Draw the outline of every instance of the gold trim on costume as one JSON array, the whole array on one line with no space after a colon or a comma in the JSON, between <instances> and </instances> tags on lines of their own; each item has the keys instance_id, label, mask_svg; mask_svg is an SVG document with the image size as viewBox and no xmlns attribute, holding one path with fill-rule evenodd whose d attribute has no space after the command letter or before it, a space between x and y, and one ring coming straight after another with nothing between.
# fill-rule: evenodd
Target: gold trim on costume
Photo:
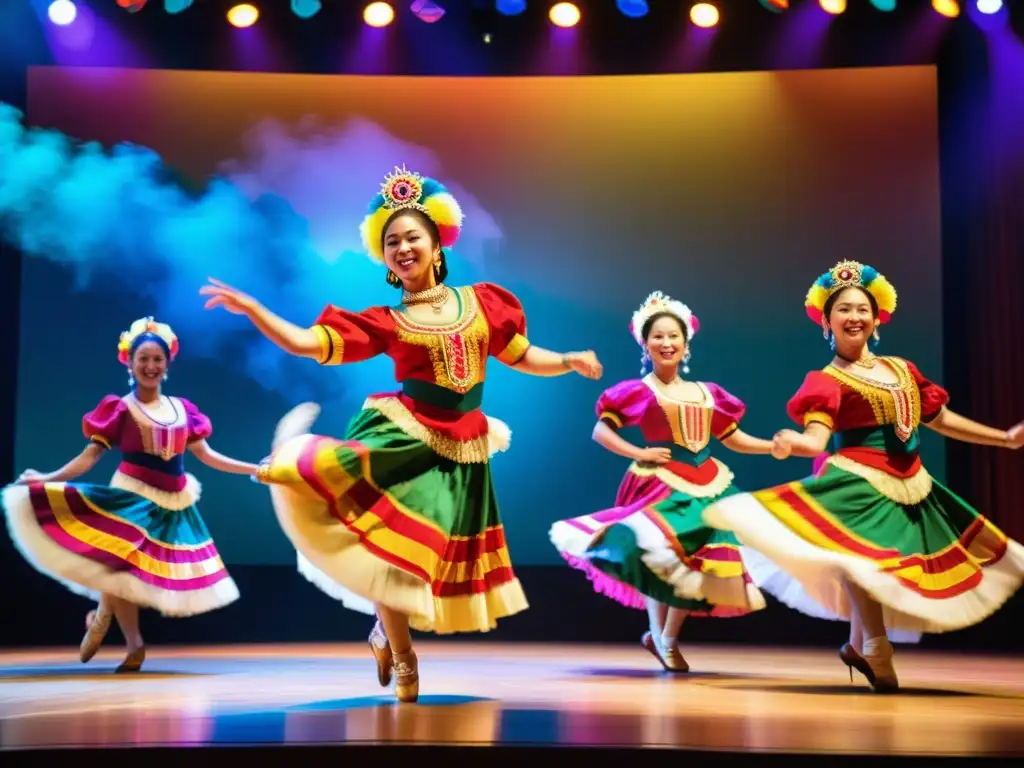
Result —
<instances>
[{"instance_id":1,"label":"gold trim on costume","mask_svg":"<svg viewBox=\"0 0 1024 768\"><path fill-rule=\"evenodd\" d=\"M100 445L105 449L110 450L111 448L110 442L104 437L100 435L94 435L89 438L90 442L94 442Z\"/></svg>"},{"instance_id":2,"label":"gold trim on costume","mask_svg":"<svg viewBox=\"0 0 1024 768\"><path fill-rule=\"evenodd\" d=\"M175 414L175 421L168 423L162 423L149 416L131 394L121 398L139 431L144 452L167 461L179 454L174 448L176 434L185 432L187 439L188 416L184 406L179 398L166 396Z\"/></svg>"},{"instance_id":3,"label":"gold trim on costume","mask_svg":"<svg viewBox=\"0 0 1024 768\"><path fill-rule=\"evenodd\" d=\"M695 498L711 498L719 495L729 488L734 479L732 471L724 463L713 457L709 459L718 467L718 474L707 485L699 485L686 480L673 473L663 466L642 465L635 462L628 468L630 472L641 477L655 477L673 490L687 494Z\"/></svg>"},{"instance_id":4,"label":"gold trim on costume","mask_svg":"<svg viewBox=\"0 0 1024 768\"><path fill-rule=\"evenodd\" d=\"M463 442L441 434L422 424L415 417L399 399L394 397L368 398L364 403L363 408L376 410L409 436L426 444L438 455L461 464L478 463L487 463L490 455L488 434Z\"/></svg>"},{"instance_id":5,"label":"gold trim on costume","mask_svg":"<svg viewBox=\"0 0 1024 768\"><path fill-rule=\"evenodd\" d=\"M889 499L899 504L912 505L919 503L931 493L933 483L932 478L923 465L914 475L907 478L900 478L889 474L879 469L862 464L848 457L840 455L833 455L826 459L827 463L855 475L869 482L874 489Z\"/></svg>"},{"instance_id":6,"label":"gold trim on costume","mask_svg":"<svg viewBox=\"0 0 1024 768\"><path fill-rule=\"evenodd\" d=\"M109 484L112 487L132 492L168 510L178 511L188 508L197 502L201 494L201 485L193 475L186 473L186 485L181 491L169 491L153 487L143 481L116 470Z\"/></svg>"},{"instance_id":7,"label":"gold trim on costume","mask_svg":"<svg viewBox=\"0 0 1024 768\"><path fill-rule=\"evenodd\" d=\"M599 420L604 420L606 419L613 422L619 430L623 428L623 422L620 416L614 412L610 411L602 411L599 417Z\"/></svg>"},{"instance_id":8,"label":"gold trim on costume","mask_svg":"<svg viewBox=\"0 0 1024 768\"><path fill-rule=\"evenodd\" d=\"M331 366L342 364L344 356L344 339L337 331L330 327L322 324L312 326L310 330L315 334L320 344L321 352L318 361L320 365Z\"/></svg>"},{"instance_id":9,"label":"gold trim on costume","mask_svg":"<svg viewBox=\"0 0 1024 768\"><path fill-rule=\"evenodd\" d=\"M805 428L812 423L819 423L826 427L830 430L834 430L834 419L827 413L820 411L809 411L804 415L803 424Z\"/></svg>"},{"instance_id":10,"label":"gold trim on costume","mask_svg":"<svg viewBox=\"0 0 1024 768\"><path fill-rule=\"evenodd\" d=\"M497 356L500 361L508 365L513 365L519 362L530 348L531 344L526 337L517 332L503 351Z\"/></svg>"},{"instance_id":11,"label":"gold trim on costume","mask_svg":"<svg viewBox=\"0 0 1024 768\"><path fill-rule=\"evenodd\" d=\"M734 422L727 426L717 438L718 440L723 441L727 439L739 429L739 423Z\"/></svg>"},{"instance_id":12,"label":"gold trim on costume","mask_svg":"<svg viewBox=\"0 0 1024 768\"><path fill-rule=\"evenodd\" d=\"M921 422L921 398L919 389L904 360L893 357L878 357L897 374L897 382L893 384L866 379L838 368L831 364L825 368L824 372L854 390L870 404L876 421L880 425L893 425L898 438L906 443Z\"/></svg>"},{"instance_id":13,"label":"gold trim on costume","mask_svg":"<svg viewBox=\"0 0 1024 768\"><path fill-rule=\"evenodd\" d=\"M714 399L707 387L701 382L693 382L701 390L702 402L682 400L673 397L663 390L660 382L652 372L644 378L643 382L652 391L670 426L674 443L686 448L695 454L700 452L711 442L711 424L714 406Z\"/></svg>"}]
</instances>

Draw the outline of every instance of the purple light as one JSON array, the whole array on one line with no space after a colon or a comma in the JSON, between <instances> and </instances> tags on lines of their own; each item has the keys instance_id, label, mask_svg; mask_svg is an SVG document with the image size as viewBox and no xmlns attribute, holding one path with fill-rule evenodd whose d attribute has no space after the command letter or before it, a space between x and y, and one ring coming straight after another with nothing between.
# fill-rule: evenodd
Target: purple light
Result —
<instances>
[{"instance_id":1,"label":"purple light","mask_svg":"<svg viewBox=\"0 0 1024 768\"><path fill-rule=\"evenodd\" d=\"M58 26L67 26L74 22L77 16L77 8L71 0L55 0L48 6L48 16L51 22Z\"/></svg>"}]
</instances>

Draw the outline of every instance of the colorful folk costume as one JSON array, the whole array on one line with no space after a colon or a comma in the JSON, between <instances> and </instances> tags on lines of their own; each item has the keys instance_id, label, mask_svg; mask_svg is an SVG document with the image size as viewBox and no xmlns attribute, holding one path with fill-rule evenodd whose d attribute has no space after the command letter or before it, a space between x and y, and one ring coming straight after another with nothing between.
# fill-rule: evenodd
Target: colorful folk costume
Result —
<instances>
[{"instance_id":1,"label":"colorful folk costume","mask_svg":"<svg viewBox=\"0 0 1024 768\"><path fill-rule=\"evenodd\" d=\"M233 603L239 596L196 505L200 495L200 483L184 469L184 454L190 445L211 436L212 422L185 398L162 397L156 409L140 402L133 391L126 395L107 395L82 420L83 435L93 444L121 452L121 462L108 485L68 482L30 482L4 487L2 498L8 529L17 548L36 569L60 582L75 593L97 600L106 593L140 606L152 608L167 616L183 617L204 613ZM127 365L133 350L144 341L158 339L172 361L178 352L178 341L170 327L145 317L120 336L118 360ZM100 612L82 645L82 662L88 661L97 651L111 620L110 612Z\"/></svg>"},{"instance_id":2,"label":"colorful folk costume","mask_svg":"<svg viewBox=\"0 0 1024 768\"><path fill-rule=\"evenodd\" d=\"M852 613L844 582L858 586L881 605L885 628L890 639L956 630L978 623L997 610L1019 587L1024 577L1024 547L1006 537L989 520L931 477L919 458L919 428L939 415L949 396L908 361L897 357L874 357L867 365L882 363L896 373L898 384L880 384L859 367L840 368L833 364L809 373L787 406L788 414L801 427L817 422L831 430L833 450L807 479L724 499L705 509L704 520L717 528L734 532L742 543L756 551L747 561L759 585L789 606L816 618L849 619ZM828 297L851 286L867 290L877 304L879 323L887 322L897 306L895 290L873 267L844 261L814 282L806 299L807 314L821 327ZM861 671L875 687L874 673L847 644L840 653L846 665Z\"/></svg>"},{"instance_id":3,"label":"colorful folk costume","mask_svg":"<svg viewBox=\"0 0 1024 768\"><path fill-rule=\"evenodd\" d=\"M653 372L643 378L620 382L602 393L596 405L597 418L615 430L636 426L648 447L668 446L673 460L661 465L632 463L620 485L613 508L554 523L548 536L567 563L588 575L596 591L630 608L645 609L647 597L697 616L731 617L743 615L766 606L763 597L746 571L737 540L732 534L711 528L702 521L702 509L713 501L736 494L731 469L710 454L711 439L725 440L738 429L745 410L744 404L715 383L696 382L702 396L699 402L682 402L668 395ZM634 315L630 329L638 345L646 346L640 330L649 317L668 311L685 326L688 342L699 328L697 319L686 306L655 292ZM641 642L666 668L670 667L654 645L658 639L648 632Z\"/></svg>"},{"instance_id":4,"label":"colorful folk costume","mask_svg":"<svg viewBox=\"0 0 1024 768\"><path fill-rule=\"evenodd\" d=\"M514 365L528 349L524 311L515 296L491 283L449 289L439 282L438 289L451 292L459 307L458 320L445 324L416 323L403 309L380 306L354 313L327 305L312 327L322 342L321 364L336 365L365 361L382 354L393 359L399 390L371 395L351 421L343 440L307 433L311 412L297 409L280 424L271 456L261 465L258 479L269 485L278 520L299 554L300 570L318 587L351 608L371 613L376 602L408 616L411 628L440 634L491 630L499 620L528 608L524 593L512 569L489 467L489 456L508 447L508 427L485 416L481 408L489 356ZM456 201L439 183L402 169L388 176L361 228L365 248L378 261L383 262L382 235L386 221L396 210L417 209L437 224L442 248L453 246L460 232L462 213ZM370 637L379 663L386 641L379 624ZM381 672L383 685L390 673Z\"/></svg>"}]
</instances>

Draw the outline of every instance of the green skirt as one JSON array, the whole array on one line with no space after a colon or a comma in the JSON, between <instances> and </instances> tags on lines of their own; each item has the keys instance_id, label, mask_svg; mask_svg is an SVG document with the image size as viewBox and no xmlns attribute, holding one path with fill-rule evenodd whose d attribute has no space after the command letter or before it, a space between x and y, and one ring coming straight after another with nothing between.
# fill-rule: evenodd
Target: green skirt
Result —
<instances>
[{"instance_id":1,"label":"green skirt","mask_svg":"<svg viewBox=\"0 0 1024 768\"><path fill-rule=\"evenodd\" d=\"M366 407L352 419L343 440L306 433L301 410L284 417L273 453L260 468L259 479L269 484L278 521L299 553L300 569L315 585L353 609L371 612L378 603L407 614L412 628L441 634L494 629L498 620L527 608L526 598L512 568L487 460L462 463L440 455L441 445L409 433L420 431L403 422L404 429L375 407Z\"/></svg>"},{"instance_id":2,"label":"green skirt","mask_svg":"<svg viewBox=\"0 0 1024 768\"><path fill-rule=\"evenodd\" d=\"M731 496L707 507L703 520L717 528L734 532L743 546L755 551L745 558L756 584L782 602L813 617L847 620L851 614L844 583L856 583L881 604L886 628L895 641L902 634L936 633L956 630L978 623L996 611L1020 586L1024 578L1024 549L951 491L932 479L923 468L910 478L900 479L840 456L831 458L820 475L765 490Z\"/></svg>"}]
</instances>

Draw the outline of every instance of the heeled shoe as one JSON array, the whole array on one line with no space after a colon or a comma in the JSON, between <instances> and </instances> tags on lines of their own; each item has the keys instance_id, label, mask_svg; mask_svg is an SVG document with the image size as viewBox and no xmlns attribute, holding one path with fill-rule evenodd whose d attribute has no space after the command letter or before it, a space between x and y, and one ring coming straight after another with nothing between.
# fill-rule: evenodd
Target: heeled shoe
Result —
<instances>
[{"instance_id":1,"label":"heeled shoe","mask_svg":"<svg viewBox=\"0 0 1024 768\"><path fill-rule=\"evenodd\" d=\"M643 636L641 640L643 647L651 653L659 662L665 670L673 673L680 674L689 672L689 665L679 650L677 646L663 649L649 630Z\"/></svg>"},{"instance_id":2,"label":"heeled shoe","mask_svg":"<svg viewBox=\"0 0 1024 768\"><path fill-rule=\"evenodd\" d=\"M146 648L144 645L138 649L129 653L121 664L115 669L115 673L131 673L140 671L144 663L146 656Z\"/></svg>"},{"instance_id":3,"label":"heeled shoe","mask_svg":"<svg viewBox=\"0 0 1024 768\"><path fill-rule=\"evenodd\" d=\"M86 617L87 630L80 644L80 661L85 664L93 658L101 646L109 630L113 615L111 611L93 610Z\"/></svg>"},{"instance_id":4,"label":"heeled shoe","mask_svg":"<svg viewBox=\"0 0 1024 768\"><path fill-rule=\"evenodd\" d=\"M377 620L368 638L370 648L376 660L379 685L386 687L391 683L394 663L394 657L387 637L379 620Z\"/></svg>"},{"instance_id":5,"label":"heeled shoe","mask_svg":"<svg viewBox=\"0 0 1024 768\"><path fill-rule=\"evenodd\" d=\"M874 683L875 677L874 673L867 661L861 655L850 643L845 643L839 650L839 659L848 667L851 684L853 681L853 671L855 670L862 674L870 684Z\"/></svg>"},{"instance_id":6,"label":"heeled shoe","mask_svg":"<svg viewBox=\"0 0 1024 768\"><path fill-rule=\"evenodd\" d=\"M899 690L899 684L893 663L894 649L886 636L876 638L870 638L865 641L864 646L863 658L870 668L873 679L869 681L874 692L879 693L892 693Z\"/></svg>"},{"instance_id":7,"label":"heeled shoe","mask_svg":"<svg viewBox=\"0 0 1024 768\"><path fill-rule=\"evenodd\" d=\"M394 668L396 679L396 696L400 702L413 703L418 700L419 687L418 666L418 660L414 651L410 650L406 653L394 655Z\"/></svg>"}]
</instances>

